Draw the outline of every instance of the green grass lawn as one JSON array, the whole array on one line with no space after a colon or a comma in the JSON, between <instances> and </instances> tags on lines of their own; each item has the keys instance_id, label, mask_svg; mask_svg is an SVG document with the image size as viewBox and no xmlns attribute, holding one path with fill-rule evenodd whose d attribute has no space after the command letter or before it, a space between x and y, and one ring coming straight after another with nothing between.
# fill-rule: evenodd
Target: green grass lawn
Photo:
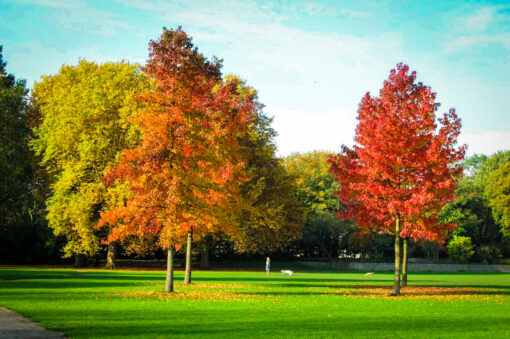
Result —
<instances>
[{"instance_id":1,"label":"green grass lawn","mask_svg":"<svg viewBox=\"0 0 510 339\"><path fill-rule=\"evenodd\" d=\"M183 272L176 272L176 293L169 295L163 292L165 272L161 271L122 271L12 268L0 268L0 305L18 312L40 323L45 327L58 330L71 337L82 338L127 337L305 337L388 337L392 338L471 337L510 338L510 274L428 273L417 273L410 275L410 287L404 289L402 297L389 297L393 276L390 272L377 272L372 278L358 272L297 272L291 277L275 273L267 278L264 272L214 271L194 272L192 286L181 285Z\"/></svg>"}]
</instances>

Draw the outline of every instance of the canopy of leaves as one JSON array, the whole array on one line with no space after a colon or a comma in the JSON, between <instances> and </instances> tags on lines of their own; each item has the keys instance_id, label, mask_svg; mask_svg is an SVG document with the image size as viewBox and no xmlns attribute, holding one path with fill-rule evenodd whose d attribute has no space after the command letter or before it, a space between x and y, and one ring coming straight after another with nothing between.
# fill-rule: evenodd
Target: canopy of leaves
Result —
<instances>
[{"instance_id":1,"label":"canopy of leaves","mask_svg":"<svg viewBox=\"0 0 510 339\"><path fill-rule=\"evenodd\" d=\"M293 178L287 171L282 162L275 154L276 148L274 144L275 131L271 126L272 119L268 118L262 110L264 106L256 101L256 106L253 123L248 131L240 140L240 145L247 160L246 170L250 180L242 184L241 190L244 206L239 216L239 226L233 238L238 242L237 247L239 251L266 253L281 249L287 244L300 236L304 222L304 209L298 199ZM244 97L248 92L256 98L256 91L242 82L238 90Z\"/></svg>"},{"instance_id":2,"label":"canopy of leaves","mask_svg":"<svg viewBox=\"0 0 510 339\"><path fill-rule=\"evenodd\" d=\"M28 142L31 136L29 125L29 114L26 96L28 92L24 81L15 79L14 75L7 73L2 54L2 46L0 46L0 262L5 263L37 263L52 260L54 239L48 229L44 219L44 213L45 207L41 195L41 186L45 186L43 180L35 175L37 171L36 165L33 167L33 154L29 153Z\"/></svg>"},{"instance_id":3,"label":"canopy of leaves","mask_svg":"<svg viewBox=\"0 0 510 339\"><path fill-rule=\"evenodd\" d=\"M389 79L385 81L378 97L372 97L368 92L362 99L358 112L359 123L356 130L354 149L350 149L344 146L340 154L330 159L331 169L340 184L341 189L338 196L345 207L339 214L341 218L348 219L354 218L358 226L392 233L394 220L398 217L403 221L403 228L400 235L404 237L411 236L415 239L425 238L442 240L455 225L439 223L438 213L442 206L454 198L455 181L463 171L461 161L465 152L464 147L455 148L461 125L460 120L453 109L439 119L441 126L436 132L435 113L439 105L435 101L435 95L430 88L416 81L416 72L409 73L409 67L400 63L390 74Z\"/></svg>"},{"instance_id":4,"label":"canopy of leaves","mask_svg":"<svg viewBox=\"0 0 510 339\"><path fill-rule=\"evenodd\" d=\"M6 64L3 60L2 47L0 45L0 262L34 262L38 250L42 258L43 254L42 248L45 240L44 225L40 225L36 216L37 205L32 196L32 170L30 164L31 158L28 147L28 142L30 135L30 131L27 120L27 107L26 96L28 92L23 80L16 79L14 75L6 73Z\"/></svg>"},{"instance_id":5,"label":"canopy of leaves","mask_svg":"<svg viewBox=\"0 0 510 339\"><path fill-rule=\"evenodd\" d=\"M486 262L492 261L497 258L505 256L510 248L508 242L504 239L501 226L495 220L492 209L488 203L487 198L493 195L486 192L488 188L487 184L490 183L491 172L487 170L497 161L491 160L488 167L484 164L493 157L497 158L501 157L500 152L490 157L475 155L465 160L465 176L457 183L456 190L456 199L445 206L441 212L441 218L448 223L456 223L457 227L453 234L454 235L470 237L475 253L475 260Z\"/></svg>"},{"instance_id":6,"label":"canopy of leaves","mask_svg":"<svg viewBox=\"0 0 510 339\"><path fill-rule=\"evenodd\" d=\"M100 244L99 233L92 228L99 218L99 212L109 204L117 204L126 193L126 189L120 186L107 189L101 178L118 162L121 150L137 145L139 133L130 121L135 115L139 106L134 99L147 85L137 66L126 63L106 63L101 65L83 60L76 66L63 66L57 75L43 77L41 82L35 84L32 94L35 110L39 111L38 118L34 122L36 139L31 142L32 147L41 158L41 164L49 174L51 182L51 195L47 202L49 225L56 235L65 236L67 243L64 249L65 256L76 254L92 255L97 251Z\"/></svg>"},{"instance_id":7,"label":"canopy of leaves","mask_svg":"<svg viewBox=\"0 0 510 339\"><path fill-rule=\"evenodd\" d=\"M349 221L339 221L335 214L341 206L335 194L340 185L334 180L334 176L330 173L328 161L329 154L320 150L307 153L296 153L284 158L284 163L287 170L294 178L300 203L305 207L306 219L302 237L294 243L295 251L307 257L313 256L322 257L337 257L342 238L352 231L354 225Z\"/></svg>"},{"instance_id":8,"label":"canopy of leaves","mask_svg":"<svg viewBox=\"0 0 510 339\"><path fill-rule=\"evenodd\" d=\"M489 206L492 210L493 217L501 227L502 232L506 237L510 237L510 160L509 160L491 173L487 178L485 187L484 196Z\"/></svg>"},{"instance_id":9,"label":"canopy of leaves","mask_svg":"<svg viewBox=\"0 0 510 339\"><path fill-rule=\"evenodd\" d=\"M108 225L115 226L109 236L109 241L123 239L133 235L154 236L162 248L181 243L186 233L192 231L196 239L210 232L223 232L229 234L234 226L239 208L240 184L249 179L245 171L246 163L239 144L240 137L245 134L252 121L255 108L253 95L246 93L242 95L238 92L240 81L234 78L222 80L221 75L221 63L218 59L207 60L193 45L190 38L180 27L176 30L164 30L159 40L150 42L150 55L144 70L151 80L151 90L144 92L139 101L146 107L134 121L143 134L141 142L137 147L124 151L121 161L105 178L110 185L117 180L129 184L131 195L127 201L102 214L97 227Z\"/></svg>"},{"instance_id":10,"label":"canopy of leaves","mask_svg":"<svg viewBox=\"0 0 510 339\"><path fill-rule=\"evenodd\" d=\"M335 180L333 175L329 172L328 153L319 151L315 151L307 153L296 153L284 158L284 164L290 174L296 178L296 183L298 191L298 195L300 199L309 211L318 212L326 211L335 212L339 210L339 202L334 192L339 190L339 185Z\"/></svg>"},{"instance_id":11,"label":"canopy of leaves","mask_svg":"<svg viewBox=\"0 0 510 339\"><path fill-rule=\"evenodd\" d=\"M472 256L474 252L470 237L458 236L453 236L453 237L448 244L447 248L449 256L453 259L462 262L467 262Z\"/></svg>"},{"instance_id":12,"label":"canopy of leaves","mask_svg":"<svg viewBox=\"0 0 510 339\"><path fill-rule=\"evenodd\" d=\"M0 46L0 160L0 224L3 229L6 225L15 223L19 213L24 207L24 201L28 200L30 177L31 175L28 160L28 149L27 144L29 136L29 130L26 117L26 97L27 91L24 81L15 79L14 75L7 73L5 67L6 63L2 61L2 46Z\"/></svg>"}]
</instances>

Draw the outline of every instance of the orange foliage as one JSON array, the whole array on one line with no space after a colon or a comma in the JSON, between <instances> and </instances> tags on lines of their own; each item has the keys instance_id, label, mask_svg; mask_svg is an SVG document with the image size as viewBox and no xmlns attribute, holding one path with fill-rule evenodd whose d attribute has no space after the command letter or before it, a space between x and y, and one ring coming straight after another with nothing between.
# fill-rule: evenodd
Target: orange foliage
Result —
<instances>
[{"instance_id":1,"label":"orange foliage","mask_svg":"<svg viewBox=\"0 0 510 339\"><path fill-rule=\"evenodd\" d=\"M208 60L194 48L190 38L179 28L175 30L165 30L159 40L150 42L150 54L145 70L152 82L152 89L142 94L139 99L146 107L133 122L139 127L144 135L139 147L124 151L120 164L105 177L105 181L111 184L117 180L130 183L132 196L123 205L101 214L101 218L96 227L107 225L114 226L107 241L122 240L131 235L151 234L158 239L158 245L165 248L171 245L178 245L190 230L196 238L217 228L235 224L229 218L228 207L238 200L240 183L249 179L244 170L245 162L238 143L239 137L248 130L255 109L254 98L237 94L238 80L223 81L220 71L221 64L217 59Z\"/></svg>"}]
</instances>

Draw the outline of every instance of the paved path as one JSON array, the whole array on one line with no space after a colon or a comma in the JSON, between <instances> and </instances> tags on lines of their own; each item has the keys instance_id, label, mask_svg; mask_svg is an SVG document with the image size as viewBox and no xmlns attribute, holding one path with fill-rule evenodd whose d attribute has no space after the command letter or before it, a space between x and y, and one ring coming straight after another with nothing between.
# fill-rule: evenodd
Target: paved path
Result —
<instances>
[{"instance_id":1,"label":"paved path","mask_svg":"<svg viewBox=\"0 0 510 339\"><path fill-rule=\"evenodd\" d=\"M0 338L4 339L17 338L30 338L53 339L61 339L65 337L60 333L47 330L35 323L10 310L0 307Z\"/></svg>"}]
</instances>

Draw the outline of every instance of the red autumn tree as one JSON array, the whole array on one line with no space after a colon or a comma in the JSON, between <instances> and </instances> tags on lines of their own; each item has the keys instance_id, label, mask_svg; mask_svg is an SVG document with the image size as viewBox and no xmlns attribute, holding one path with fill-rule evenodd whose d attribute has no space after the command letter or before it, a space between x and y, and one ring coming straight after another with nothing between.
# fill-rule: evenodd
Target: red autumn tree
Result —
<instances>
[{"instance_id":1,"label":"red autumn tree","mask_svg":"<svg viewBox=\"0 0 510 339\"><path fill-rule=\"evenodd\" d=\"M119 165L110 172L105 179L111 184L117 181L129 183L131 195L115 208L102 214L97 228L107 224L113 226L107 241L122 240L132 235L155 237L159 246L168 249L167 291L173 291L173 259L174 247L182 245L187 236L186 283L191 283L191 240L209 232L220 230L227 233L224 228L235 224L233 208L238 197L240 183L248 179L244 171L245 163L237 140L247 131L253 115L254 107L253 98L249 95L238 93L239 81L234 78L225 81L220 77L221 61L216 59L208 60L195 48L186 33L180 27L176 30L164 30L159 40L150 42L150 53L145 70L152 82L152 89L139 97L145 108L134 121L142 133L142 141L138 147L124 152Z\"/></svg>"},{"instance_id":2,"label":"red autumn tree","mask_svg":"<svg viewBox=\"0 0 510 339\"><path fill-rule=\"evenodd\" d=\"M453 109L438 120L441 126L437 129L435 113L439 106L431 89L420 82L416 83L416 72L409 73L408 65L399 64L390 73L389 79L385 81L378 97L372 97L368 92L363 98L358 110L358 125L356 129L355 144L352 150L343 145L341 153L330 158L331 170L340 184L341 189L337 194L345 209L338 213L341 219L353 219L361 229L390 233L395 235L395 274L394 295L400 294L400 238L427 239L441 241L446 237L447 231L455 228L455 224L440 224L438 214L443 205L454 199L455 180L461 174L462 166L460 162L465 155L465 146L455 148L461 125L460 120Z\"/></svg>"}]
</instances>

